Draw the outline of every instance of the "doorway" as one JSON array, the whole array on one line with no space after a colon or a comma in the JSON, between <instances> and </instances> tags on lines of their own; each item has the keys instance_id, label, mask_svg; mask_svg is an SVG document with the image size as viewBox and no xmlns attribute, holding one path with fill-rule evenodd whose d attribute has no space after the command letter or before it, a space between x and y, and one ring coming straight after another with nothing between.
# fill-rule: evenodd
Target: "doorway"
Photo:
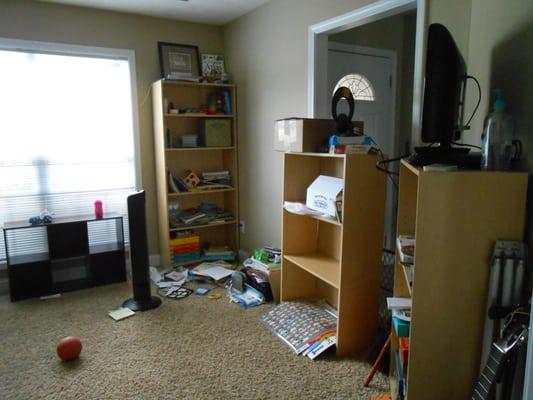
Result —
<instances>
[{"instance_id":1,"label":"doorway","mask_svg":"<svg viewBox=\"0 0 533 400\"><path fill-rule=\"evenodd\" d=\"M422 44L425 22L425 0L382 0L347 14L310 27L309 117L331 118L331 96L337 85L350 87L355 99L354 120L364 121L364 134L371 136L388 158L396 157L406 152L412 145L412 140L419 128L420 105L418 101L422 83ZM384 248L394 249L396 232L397 177L389 174L387 181L387 191L384 234ZM390 164L387 169L397 172L397 165ZM344 112L342 104L337 112Z\"/></svg>"}]
</instances>

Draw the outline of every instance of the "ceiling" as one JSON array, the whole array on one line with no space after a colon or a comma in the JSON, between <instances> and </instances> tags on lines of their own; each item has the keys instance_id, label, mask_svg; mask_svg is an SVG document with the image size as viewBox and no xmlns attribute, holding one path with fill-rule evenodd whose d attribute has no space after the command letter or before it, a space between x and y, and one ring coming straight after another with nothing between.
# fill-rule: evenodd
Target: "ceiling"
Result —
<instances>
[{"instance_id":1,"label":"ceiling","mask_svg":"<svg viewBox=\"0 0 533 400\"><path fill-rule=\"evenodd\" d=\"M241 16L266 3L271 0L40 0L46 2L57 3L108 10L152 16L177 20L218 25L223 25Z\"/></svg>"}]
</instances>

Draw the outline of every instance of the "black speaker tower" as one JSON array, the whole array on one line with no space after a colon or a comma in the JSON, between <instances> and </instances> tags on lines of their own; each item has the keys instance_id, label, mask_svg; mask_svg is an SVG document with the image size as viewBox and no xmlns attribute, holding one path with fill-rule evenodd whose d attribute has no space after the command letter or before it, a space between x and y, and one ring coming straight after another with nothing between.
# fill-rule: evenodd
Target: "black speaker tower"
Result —
<instances>
[{"instance_id":1,"label":"black speaker tower","mask_svg":"<svg viewBox=\"0 0 533 400\"><path fill-rule=\"evenodd\" d=\"M127 197L129 226L129 235L131 259L133 298L127 300L121 305L135 311L144 311L158 307L161 303L161 299L155 296L151 296L149 276L149 264L148 245L146 231L146 227L145 192L142 190Z\"/></svg>"}]
</instances>

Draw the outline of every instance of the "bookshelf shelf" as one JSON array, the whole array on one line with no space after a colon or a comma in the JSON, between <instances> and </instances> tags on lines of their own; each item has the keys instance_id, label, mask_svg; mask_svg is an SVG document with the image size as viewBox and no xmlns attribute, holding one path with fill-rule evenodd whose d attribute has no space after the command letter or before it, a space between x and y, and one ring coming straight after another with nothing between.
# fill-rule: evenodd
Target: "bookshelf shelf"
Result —
<instances>
[{"instance_id":1,"label":"bookshelf shelf","mask_svg":"<svg viewBox=\"0 0 533 400\"><path fill-rule=\"evenodd\" d=\"M181 148L167 148L164 150L168 153L178 152L191 151L208 151L229 150L233 150L237 149L233 146L228 146L230 147L201 147Z\"/></svg>"},{"instance_id":2,"label":"bookshelf shelf","mask_svg":"<svg viewBox=\"0 0 533 400\"><path fill-rule=\"evenodd\" d=\"M382 265L381 260L383 238L385 191L385 175L375 168L377 157L370 155L334 155L315 153L285 153L284 159L283 201L299 202L306 197L306 189L320 174L344 179L343 202L343 223L326 218L293 214L284 209L282 221L281 301L301 299L323 299L337 310L338 317L337 340L337 355L342 356L361 354L372 343L376 331L379 299L379 283Z\"/></svg>"},{"instance_id":3,"label":"bookshelf shelf","mask_svg":"<svg viewBox=\"0 0 533 400\"><path fill-rule=\"evenodd\" d=\"M315 253L311 254L294 256L285 255L284 258L317 277L323 281L336 288L339 288L340 269L339 262L331 257Z\"/></svg>"},{"instance_id":4,"label":"bookshelf shelf","mask_svg":"<svg viewBox=\"0 0 533 400\"><path fill-rule=\"evenodd\" d=\"M225 114L214 114L192 113L184 113L182 114L164 114L165 119L166 118L233 118L234 116L235 115Z\"/></svg>"},{"instance_id":5,"label":"bookshelf shelf","mask_svg":"<svg viewBox=\"0 0 533 400\"><path fill-rule=\"evenodd\" d=\"M168 197L171 198L177 198L185 196L206 195L220 193L234 192L236 188L230 188L226 189L205 190L197 191L186 192L174 193L168 193Z\"/></svg>"},{"instance_id":6,"label":"bookshelf shelf","mask_svg":"<svg viewBox=\"0 0 533 400\"><path fill-rule=\"evenodd\" d=\"M160 259L162 267L167 268L171 266L171 253L170 239L185 230L191 230L200 236L200 248L207 244L215 246L226 246L237 252L239 246L239 233L237 221L239 220L238 187L238 148L236 118L236 89L234 85L161 80L153 83L152 88L154 135L154 148L156 163L157 197ZM219 147L194 147L190 148L168 147L167 140L174 145L181 142L182 135L201 132L203 119L222 118L231 121L231 146ZM171 228L169 221L169 205L177 203L181 210L196 208L201 202L214 204L219 209L231 213L233 220L217 223L182 226ZM168 190L168 181L169 171L174 177L181 178L187 175L191 170L199 176L202 172L229 171L232 188L174 193ZM177 108L197 107L201 104L206 104L211 93L218 90L229 92L232 114L216 115L199 113L177 114L169 114L164 111L165 98Z\"/></svg>"},{"instance_id":7,"label":"bookshelf shelf","mask_svg":"<svg viewBox=\"0 0 533 400\"><path fill-rule=\"evenodd\" d=\"M412 298L409 357L405 398L424 399L431 393L431 399L471 398L473 386L478 378L481 353L481 341L486 313L487 286L489 279L489 258L495 241L503 237L509 240L522 241L525 221L528 174L516 172L461 171L443 172L425 172L402 160L400 167L397 220L397 234L415 235L414 276L412 288L408 284L406 267L401 264L397 252L394 275L394 297ZM392 327L391 361L398 350L398 340ZM398 388L396 377L391 376L391 393L395 399ZM395 366L392 362L389 370L393 375Z\"/></svg>"},{"instance_id":8,"label":"bookshelf shelf","mask_svg":"<svg viewBox=\"0 0 533 400\"><path fill-rule=\"evenodd\" d=\"M186 231L184 230L199 229L210 228L220 226L228 225L232 225L236 224L236 220L231 220L233 221L228 221L217 223L206 224L196 225L181 226L177 228L170 228L169 231L171 232Z\"/></svg>"}]
</instances>

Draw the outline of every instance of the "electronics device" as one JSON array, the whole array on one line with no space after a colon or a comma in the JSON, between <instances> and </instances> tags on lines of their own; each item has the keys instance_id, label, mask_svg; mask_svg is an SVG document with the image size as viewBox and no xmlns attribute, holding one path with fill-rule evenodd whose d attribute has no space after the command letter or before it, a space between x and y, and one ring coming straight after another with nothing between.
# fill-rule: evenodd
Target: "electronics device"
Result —
<instances>
[{"instance_id":1,"label":"electronics device","mask_svg":"<svg viewBox=\"0 0 533 400\"><path fill-rule=\"evenodd\" d=\"M335 92L332 99L332 117L336 124L335 130L334 134L340 136L350 136L354 135L354 125L352 119L354 112L354 108L355 102L351 91L348 87L340 86ZM341 113L337 115L337 109L339 102L344 99L348 102L349 110L348 114Z\"/></svg>"},{"instance_id":2,"label":"electronics device","mask_svg":"<svg viewBox=\"0 0 533 400\"><path fill-rule=\"evenodd\" d=\"M144 189L127 197L128 212L129 232L133 294L133 298L127 300L121 305L135 311L144 311L158 307L161 303L161 299L155 296L151 296L149 274L149 263L148 246L146 230L146 201Z\"/></svg>"},{"instance_id":3,"label":"electronics device","mask_svg":"<svg viewBox=\"0 0 533 400\"><path fill-rule=\"evenodd\" d=\"M418 165L425 165L433 163L456 164L461 161L461 157L470 150L464 147L452 147L452 143L460 137L463 126L464 103L467 74L465 62L452 36L446 27L437 23L429 25L426 61L421 139L429 146L415 148L415 154L410 161Z\"/></svg>"}]
</instances>

